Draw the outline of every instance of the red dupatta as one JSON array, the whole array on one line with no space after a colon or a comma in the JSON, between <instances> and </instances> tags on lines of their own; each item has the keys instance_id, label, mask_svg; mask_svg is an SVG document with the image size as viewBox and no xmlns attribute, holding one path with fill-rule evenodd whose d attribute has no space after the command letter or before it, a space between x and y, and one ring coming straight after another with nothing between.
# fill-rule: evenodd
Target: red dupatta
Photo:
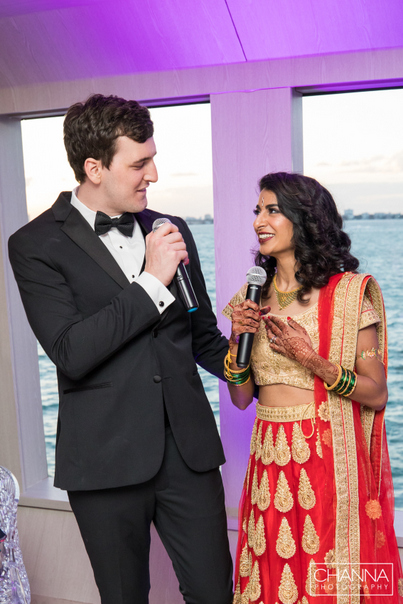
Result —
<instances>
[{"instance_id":1,"label":"red dupatta","mask_svg":"<svg viewBox=\"0 0 403 604\"><path fill-rule=\"evenodd\" d=\"M358 604L365 602L372 604L403 604L403 583L401 566L393 526L394 506L393 489L384 422L384 410L376 411L326 390L322 381L316 375L314 391L318 428L323 446L323 456L327 470L326 486L329 503L323 525L329 527L334 546L327 552L322 565L331 570L325 603ZM386 369L387 356L386 323L382 296L376 281L369 275L344 273L333 276L326 287L320 291L318 311L319 333L319 352L321 356L352 370L355 364L357 336L364 293L369 296L381 320L377 328L379 343ZM382 573L382 564L389 574L393 565L393 579L390 584L393 595L382 594L372 586L378 581L372 581L365 568L376 569ZM315 601L321 602L322 598L317 589ZM311 576L321 562L314 562Z\"/></svg>"}]
</instances>

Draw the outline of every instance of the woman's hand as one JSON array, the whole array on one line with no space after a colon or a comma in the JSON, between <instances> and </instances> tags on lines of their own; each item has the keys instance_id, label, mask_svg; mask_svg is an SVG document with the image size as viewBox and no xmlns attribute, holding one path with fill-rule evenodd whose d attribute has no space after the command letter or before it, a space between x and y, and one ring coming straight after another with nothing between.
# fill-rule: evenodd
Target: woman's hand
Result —
<instances>
[{"instance_id":1,"label":"woman's hand","mask_svg":"<svg viewBox=\"0 0 403 604\"><path fill-rule=\"evenodd\" d=\"M294 320L287 316L287 324L277 317L264 317L265 325L271 348L275 351L290 359L295 360L306 367L314 352L310 337L306 330Z\"/></svg>"},{"instance_id":2,"label":"woman's hand","mask_svg":"<svg viewBox=\"0 0 403 604\"><path fill-rule=\"evenodd\" d=\"M256 333L258 330L262 315L270 311L270 307L266 307L260 310L258 304L250 300L245 300L245 301L235 306L232 315L232 330L229 342L231 351L238 345L239 337L242 333Z\"/></svg>"},{"instance_id":3,"label":"woman's hand","mask_svg":"<svg viewBox=\"0 0 403 604\"><path fill-rule=\"evenodd\" d=\"M239 338L242 333L250 333L254 334L258 331L262 316L270 311L270 307L259 308L258 304L250 300L247 300L235 306L232 313L232 332L229 341L229 346L232 357L229 366L233 371L243 371L236 364L236 360ZM233 404L240 409L244 410L252 403L255 387L253 379L253 374L250 379L239 387L228 382L228 387Z\"/></svg>"}]
</instances>

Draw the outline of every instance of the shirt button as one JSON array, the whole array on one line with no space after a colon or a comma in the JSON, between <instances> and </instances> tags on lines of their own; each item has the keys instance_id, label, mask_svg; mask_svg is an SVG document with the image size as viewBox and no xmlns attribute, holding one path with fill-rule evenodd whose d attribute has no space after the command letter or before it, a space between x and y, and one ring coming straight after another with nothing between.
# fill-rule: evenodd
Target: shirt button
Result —
<instances>
[{"instance_id":1,"label":"shirt button","mask_svg":"<svg viewBox=\"0 0 403 604\"><path fill-rule=\"evenodd\" d=\"M158 303L160 307L164 307L165 304L164 301L159 301L159 303Z\"/></svg>"},{"instance_id":2,"label":"shirt button","mask_svg":"<svg viewBox=\"0 0 403 604\"><path fill-rule=\"evenodd\" d=\"M161 376L157 375L156 375L153 377L153 381L156 383L160 383L162 380Z\"/></svg>"}]
</instances>

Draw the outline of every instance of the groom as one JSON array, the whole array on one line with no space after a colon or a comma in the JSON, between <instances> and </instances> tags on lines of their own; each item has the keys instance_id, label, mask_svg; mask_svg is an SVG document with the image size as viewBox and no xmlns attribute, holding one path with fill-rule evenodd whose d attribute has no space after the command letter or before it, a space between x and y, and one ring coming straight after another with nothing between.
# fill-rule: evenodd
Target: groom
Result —
<instances>
[{"instance_id":1,"label":"groom","mask_svg":"<svg viewBox=\"0 0 403 604\"><path fill-rule=\"evenodd\" d=\"M30 325L44 349L57 367L60 403L57 433L55 486L66 489L92 565L103 604L144 604L148 602L150 525L153 521L172 561L185 601L190 604L230 604L232 592L232 570L228 544L223 489L219 467L225 460L212 411L203 390L195 362L220 378L228 341L219 333L206 290L193 237L184 221L176 216L153 232L152 225L161 215L147 209L147 186L157 180L153 126L147 107L113 96L92 95L85 103L77 103L68 110L64 124L64 139L68 157L79 185L73 192L63 192L51 208L15 233L9 240L10 258ZM185 262L199 305L197 312L187 313L174 279L179 262Z\"/></svg>"}]
</instances>

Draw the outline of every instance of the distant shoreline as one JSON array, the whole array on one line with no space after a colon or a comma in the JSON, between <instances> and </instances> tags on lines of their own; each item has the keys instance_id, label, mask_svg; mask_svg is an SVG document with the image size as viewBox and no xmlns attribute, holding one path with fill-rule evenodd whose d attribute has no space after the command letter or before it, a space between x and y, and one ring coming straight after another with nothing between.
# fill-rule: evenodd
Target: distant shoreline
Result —
<instances>
[{"instance_id":1,"label":"distant shoreline","mask_svg":"<svg viewBox=\"0 0 403 604\"><path fill-rule=\"evenodd\" d=\"M403 215L399 213L382 213L378 212L373 214L365 213L354 215L353 210L346 210L343 216L343 220L377 220L382 219L380 220L391 219L395 220L398 219L403 219Z\"/></svg>"}]
</instances>

